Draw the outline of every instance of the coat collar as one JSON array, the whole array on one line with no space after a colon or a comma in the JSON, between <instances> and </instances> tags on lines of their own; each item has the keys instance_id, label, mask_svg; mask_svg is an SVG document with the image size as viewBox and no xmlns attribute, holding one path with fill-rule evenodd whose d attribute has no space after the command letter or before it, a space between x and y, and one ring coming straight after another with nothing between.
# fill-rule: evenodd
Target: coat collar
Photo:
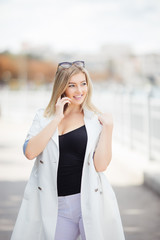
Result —
<instances>
[{"instance_id":1,"label":"coat collar","mask_svg":"<svg viewBox=\"0 0 160 240\"><path fill-rule=\"evenodd\" d=\"M94 112L90 110L86 107L83 107L84 117L84 121L87 131L88 136L89 134L89 127L90 129L89 123L90 121L88 120L91 120L93 118L94 114ZM52 135L52 139L55 143L58 149L59 147L59 142L58 129L58 125L53 136Z\"/></svg>"}]
</instances>

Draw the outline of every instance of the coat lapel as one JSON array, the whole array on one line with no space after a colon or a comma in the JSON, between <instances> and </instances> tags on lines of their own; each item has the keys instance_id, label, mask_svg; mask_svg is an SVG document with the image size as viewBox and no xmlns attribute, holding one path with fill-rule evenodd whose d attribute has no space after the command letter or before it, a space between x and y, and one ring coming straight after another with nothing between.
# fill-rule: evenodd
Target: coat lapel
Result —
<instances>
[{"instance_id":1,"label":"coat lapel","mask_svg":"<svg viewBox=\"0 0 160 240\"><path fill-rule=\"evenodd\" d=\"M92 142L94 138L94 132L93 125L91 120L93 117L94 116L94 112L91 111L86 108L84 108L84 120L86 128L87 134L87 142L86 153L86 157L90 151L90 150L92 147Z\"/></svg>"},{"instance_id":2,"label":"coat lapel","mask_svg":"<svg viewBox=\"0 0 160 240\"><path fill-rule=\"evenodd\" d=\"M59 150L59 140L58 131L58 127L57 127L54 134L53 133L52 139Z\"/></svg>"}]
</instances>

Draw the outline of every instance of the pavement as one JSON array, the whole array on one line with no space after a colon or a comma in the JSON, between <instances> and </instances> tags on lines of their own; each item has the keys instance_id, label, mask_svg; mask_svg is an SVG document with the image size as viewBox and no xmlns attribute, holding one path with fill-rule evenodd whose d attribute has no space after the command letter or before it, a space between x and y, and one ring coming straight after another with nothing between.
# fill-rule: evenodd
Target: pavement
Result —
<instances>
[{"instance_id":1,"label":"pavement","mask_svg":"<svg viewBox=\"0 0 160 240\"><path fill-rule=\"evenodd\" d=\"M116 194L125 234L126 240L160 240L160 196L155 189L159 189L159 184L155 184L152 177L155 175L159 180L159 163L151 163L146 160L145 156L142 155L125 147L114 139L113 140L113 153L112 160L105 173L111 184ZM22 148L25 137L29 128L30 123L26 121L17 123L11 119L6 121L2 119L0 121L0 190L0 240L9 240L13 229L22 199L25 186L29 177L34 162L26 159L23 154ZM151 187L151 185L156 187Z\"/></svg>"},{"instance_id":2,"label":"pavement","mask_svg":"<svg viewBox=\"0 0 160 240\"><path fill-rule=\"evenodd\" d=\"M159 191L155 191L160 188L160 185L158 185L159 174L160 170L160 164L157 162L149 162L145 156L135 151L131 151L130 149L115 141L113 141L113 157L109 167L108 168L108 174L106 170L106 172L115 191L119 205L121 215L125 233L126 240L160 240L160 198ZM156 190L155 186L158 188Z\"/></svg>"}]
</instances>

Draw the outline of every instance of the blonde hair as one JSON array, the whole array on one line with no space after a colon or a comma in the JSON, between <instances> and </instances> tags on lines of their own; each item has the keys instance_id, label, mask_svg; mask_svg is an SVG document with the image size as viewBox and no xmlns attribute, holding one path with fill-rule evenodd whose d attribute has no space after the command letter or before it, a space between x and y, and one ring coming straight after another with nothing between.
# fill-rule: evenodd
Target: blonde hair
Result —
<instances>
[{"instance_id":1,"label":"blonde hair","mask_svg":"<svg viewBox=\"0 0 160 240\"><path fill-rule=\"evenodd\" d=\"M71 77L81 72L85 74L87 84L88 88L87 94L81 106L81 110L85 107L97 114L102 112L91 102L93 87L88 71L84 68L80 67L81 66L72 65L71 67L66 69L66 68L59 67L55 75L52 93L49 103L44 112L44 117L48 117L52 116L55 112L56 108L55 107L57 100L65 91L68 86L69 81Z\"/></svg>"}]
</instances>

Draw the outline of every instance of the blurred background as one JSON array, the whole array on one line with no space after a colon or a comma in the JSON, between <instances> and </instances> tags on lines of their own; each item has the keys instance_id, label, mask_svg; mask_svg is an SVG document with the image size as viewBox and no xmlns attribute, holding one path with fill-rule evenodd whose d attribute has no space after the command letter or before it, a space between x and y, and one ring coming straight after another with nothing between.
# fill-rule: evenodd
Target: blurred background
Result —
<instances>
[{"instance_id":1,"label":"blurred background","mask_svg":"<svg viewBox=\"0 0 160 240\"><path fill-rule=\"evenodd\" d=\"M5 240L9 239L19 210L26 182L29 177L34 161L27 161L21 149L37 108L46 107L50 99L56 70L58 63L64 61L84 60L93 82L93 103L102 110L112 112L114 121L113 140L113 155L111 163L105 172L113 187L118 201L126 238L128 240L160 240L160 234L159 224L160 220L160 93L160 2L156 0L136 0L131 2L126 0L84 0L80 1L74 0L64 1L46 0L45 2L41 0L0 0L0 7L0 133L0 239Z\"/></svg>"}]
</instances>

